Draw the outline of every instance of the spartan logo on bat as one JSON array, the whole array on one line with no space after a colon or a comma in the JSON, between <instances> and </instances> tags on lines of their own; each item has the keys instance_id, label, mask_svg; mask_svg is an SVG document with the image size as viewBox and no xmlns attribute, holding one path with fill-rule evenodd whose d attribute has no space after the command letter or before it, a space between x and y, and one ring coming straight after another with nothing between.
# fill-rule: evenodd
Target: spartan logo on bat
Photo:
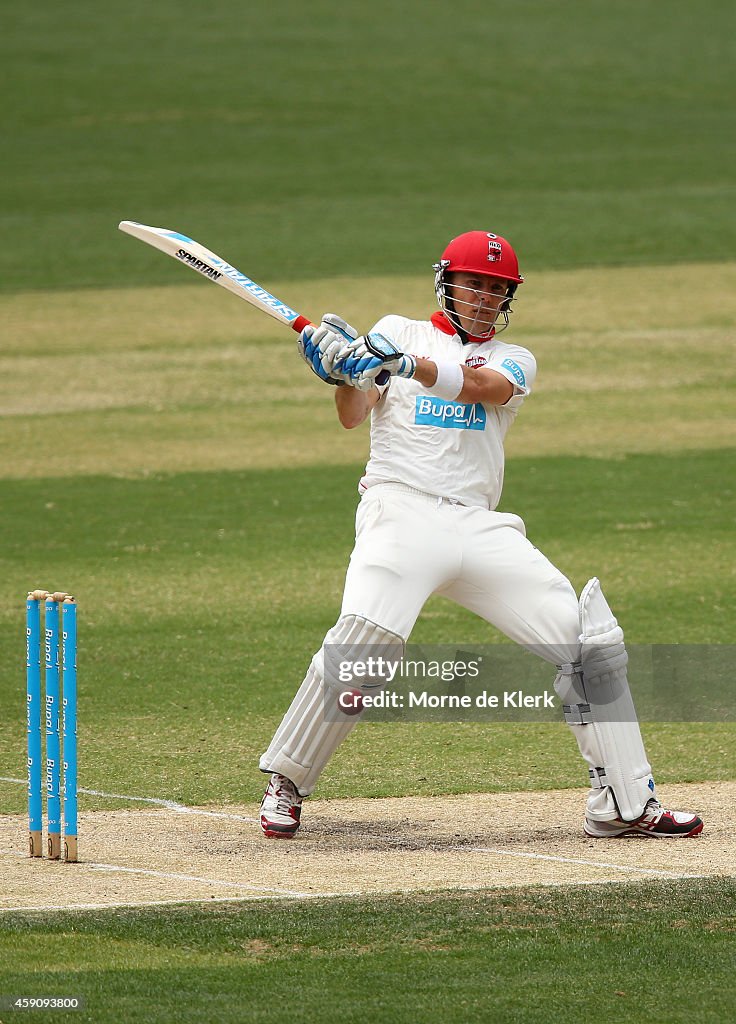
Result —
<instances>
[{"instance_id":1,"label":"spartan logo on bat","mask_svg":"<svg viewBox=\"0 0 736 1024\"><path fill-rule=\"evenodd\" d=\"M186 263L194 269L212 280L216 281L222 276L221 273L202 260L196 257L181 247L176 253L176 257Z\"/></svg>"},{"instance_id":2,"label":"spartan logo on bat","mask_svg":"<svg viewBox=\"0 0 736 1024\"><path fill-rule=\"evenodd\" d=\"M488 245L488 250L487 259L491 262L497 262L501 261L503 253L502 245L497 239L498 236L492 233L486 233L489 240Z\"/></svg>"}]
</instances>

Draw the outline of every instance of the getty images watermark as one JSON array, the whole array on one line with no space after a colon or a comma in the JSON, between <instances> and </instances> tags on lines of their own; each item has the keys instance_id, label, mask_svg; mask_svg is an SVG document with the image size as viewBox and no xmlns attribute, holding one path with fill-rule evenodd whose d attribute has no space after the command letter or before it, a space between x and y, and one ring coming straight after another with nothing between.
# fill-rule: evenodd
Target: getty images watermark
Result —
<instances>
[{"instance_id":1,"label":"getty images watermark","mask_svg":"<svg viewBox=\"0 0 736 1024\"><path fill-rule=\"evenodd\" d=\"M467 651L451 645L409 645L402 658L398 649L373 645L354 646L326 645L324 666L326 682L325 715L328 720L359 714L367 721L415 720L547 722L562 719L562 703L554 687L557 665L566 661L560 651L539 646L528 650L501 643ZM731 684L736 672L736 645L630 645L627 673L639 721L736 721L736 692ZM599 701L616 701L620 680L607 691L597 693ZM578 702L585 703L584 683L579 684Z\"/></svg>"},{"instance_id":2,"label":"getty images watermark","mask_svg":"<svg viewBox=\"0 0 736 1024\"><path fill-rule=\"evenodd\" d=\"M477 693L437 692L435 688L417 688L417 680L456 683L460 680L476 681L481 675L482 656L466 661L461 659L440 661L433 659L422 661L411 659L396 662L379 655L353 660L341 659L338 668L338 680L347 687L338 692L337 703L340 709L349 713L373 708L398 710L409 709L444 710L499 709L555 708L555 693L548 689L541 694L527 693L522 690L505 690L498 694L481 688ZM392 685L398 677L401 681L412 680L414 684L404 691L393 690ZM370 685L363 690L363 681Z\"/></svg>"}]
</instances>

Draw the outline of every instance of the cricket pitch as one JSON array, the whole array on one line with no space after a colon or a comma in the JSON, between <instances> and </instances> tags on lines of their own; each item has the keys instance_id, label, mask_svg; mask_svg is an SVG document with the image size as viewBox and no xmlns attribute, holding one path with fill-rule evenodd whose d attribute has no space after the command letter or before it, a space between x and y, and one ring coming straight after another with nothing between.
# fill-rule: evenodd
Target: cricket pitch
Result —
<instances>
[{"instance_id":1,"label":"cricket pitch","mask_svg":"<svg viewBox=\"0 0 736 1024\"><path fill-rule=\"evenodd\" d=\"M304 803L304 825L294 840L267 840L260 834L257 805L175 809L165 808L88 812L80 815L80 864L32 860L26 855L27 821L19 816L0 817L0 911L65 910L272 899L297 899L532 886L593 884L736 874L736 781L664 786L660 795L668 806L699 811L707 822L702 836L687 840L589 839L581 832L585 790L354 800L310 800Z\"/></svg>"}]
</instances>

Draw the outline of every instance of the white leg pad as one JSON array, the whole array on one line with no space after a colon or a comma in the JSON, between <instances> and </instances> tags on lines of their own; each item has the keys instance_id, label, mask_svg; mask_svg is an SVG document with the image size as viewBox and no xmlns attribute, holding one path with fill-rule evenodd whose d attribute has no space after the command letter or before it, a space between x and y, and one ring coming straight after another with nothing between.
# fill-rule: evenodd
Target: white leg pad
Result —
<instances>
[{"instance_id":1,"label":"white leg pad","mask_svg":"<svg viewBox=\"0 0 736 1024\"><path fill-rule=\"evenodd\" d=\"M342 616L326 636L322 647L313 658L304 680L258 765L263 772L277 772L289 778L303 797L312 792L322 771L337 748L360 720L361 714L342 712L338 701L343 692L357 690L375 692L388 681L386 677L375 676L348 683L340 679L340 666L350 662L381 658L390 664L402 660L405 642L402 637L360 616Z\"/></svg>"},{"instance_id":2,"label":"white leg pad","mask_svg":"<svg viewBox=\"0 0 736 1024\"><path fill-rule=\"evenodd\" d=\"M594 578L585 587L580 598L581 642L580 663L562 665L554 685L563 705L563 713L575 736L580 750L588 766L592 790L587 809L588 817L598 820L620 819L634 822L642 815L648 801L657 796L628 682L626 666L628 661L623 634L602 592L598 579Z\"/></svg>"}]
</instances>

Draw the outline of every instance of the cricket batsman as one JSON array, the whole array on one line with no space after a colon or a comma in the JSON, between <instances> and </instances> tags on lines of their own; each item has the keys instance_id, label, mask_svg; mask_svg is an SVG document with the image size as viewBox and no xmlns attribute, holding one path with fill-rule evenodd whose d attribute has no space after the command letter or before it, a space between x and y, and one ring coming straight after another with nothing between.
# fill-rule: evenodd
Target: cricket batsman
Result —
<instances>
[{"instance_id":1,"label":"cricket batsman","mask_svg":"<svg viewBox=\"0 0 736 1024\"><path fill-rule=\"evenodd\" d=\"M348 566L340 615L311 661L303 681L259 764L270 777L261 807L261 827L268 838L290 838L298 831L303 799L312 793L329 758L361 718L340 699L345 692L335 652L361 657L366 650L399 661L416 620L430 595L439 594L474 612L524 648L535 652L555 666L554 686L587 768L589 787L583 825L586 836L603 839L634 835L657 838L696 837L704 824L695 813L666 810L659 801L628 684L625 639L597 578L590 579L578 598L569 580L527 539L523 520L516 514L497 512L504 476L504 438L533 387L537 367L530 351L498 338L508 326L516 293L523 281L514 249L504 237L478 229L453 238L434 267L438 310L425 322L393 314L383 316L364 337L335 314L325 314L319 326L307 326L299 337L299 351L312 370L333 389L340 425L352 430L370 416L370 456L359 487L355 545ZM356 680L358 693L374 693L381 679Z\"/></svg>"}]
</instances>

